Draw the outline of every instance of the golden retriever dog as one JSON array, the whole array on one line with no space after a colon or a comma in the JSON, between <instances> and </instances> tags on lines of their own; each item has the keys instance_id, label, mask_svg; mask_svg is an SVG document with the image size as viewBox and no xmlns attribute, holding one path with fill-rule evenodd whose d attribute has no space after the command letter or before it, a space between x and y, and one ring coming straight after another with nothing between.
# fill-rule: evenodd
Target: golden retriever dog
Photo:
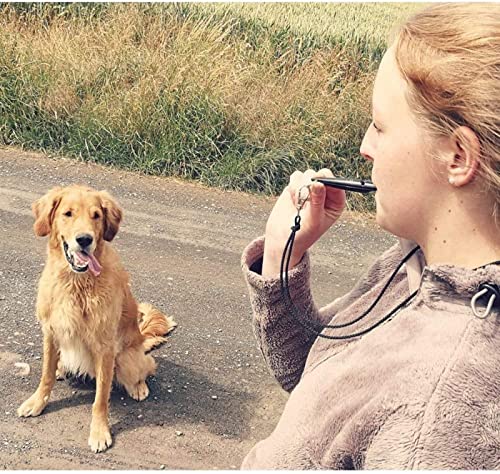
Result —
<instances>
[{"instance_id":1,"label":"golden retriever dog","mask_svg":"<svg viewBox=\"0 0 500 474\"><path fill-rule=\"evenodd\" d=\"M49 236L47 260L39 282L36 310L43 332L43 365L40 383L35 393L18 408L18 416L25 417L39 415L46 406L56 379L56 371L88 375L96 379L96 393L94 402L88 443L94 452L105 451L112 443L108 418L109 400L113 379L124 388L132 398L139 401L144 399L150 394L145 378L155 373L156 365L153 357L146 352L165 340L165 336L177 325L173 320L148 304L138 305L131 293L128 275L121 263L117 253L110 244L118 230L123 215L120 207L108 192L95 190L82 186L75 185L64 188L56 187L31 205L35 218L34 231L37 236Z\"/></svg>"}]
</instances>

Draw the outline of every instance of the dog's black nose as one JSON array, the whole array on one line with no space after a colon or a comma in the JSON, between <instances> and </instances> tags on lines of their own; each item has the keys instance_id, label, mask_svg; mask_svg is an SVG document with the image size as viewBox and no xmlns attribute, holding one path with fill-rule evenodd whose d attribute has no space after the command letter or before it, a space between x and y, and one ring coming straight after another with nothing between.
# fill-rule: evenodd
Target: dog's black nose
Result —
<instances>
[{"instance_id":1,"label":"dog's black nose","mask_svg":"<svg viewBox=\"0 0 500 474\"><path fill-rule=\"evenodd\" d=\"M75 239L82 249L84 249L90 245L91 245L93 241L93 237L91 235L87 234L80 234Z\"/></svg>"}]
</instances>

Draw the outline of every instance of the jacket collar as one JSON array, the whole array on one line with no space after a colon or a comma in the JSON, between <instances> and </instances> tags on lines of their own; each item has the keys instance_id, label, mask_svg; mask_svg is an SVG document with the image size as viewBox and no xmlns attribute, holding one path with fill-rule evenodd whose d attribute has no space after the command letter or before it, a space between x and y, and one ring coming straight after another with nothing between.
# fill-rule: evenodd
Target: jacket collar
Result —
<instances>
[{"instance_id":1,"label":"jacket collar","mask_svg":"<svg viewBox=\"0 0 500 474\"><path fill-rule=\"evenodd\" d=\"M494 263L475 269L471 269L445 264L427 265L422 251L419 250L405 263L410 293L419 289L423 300L428 304L435 307L440 307L446 305L446 301L455 300L469 303L478 292L483 282L500 287L500 265ZM405 255L415 247L417 243L404 239L400 239L402 254Z\"/></svg>"},{"instance_id":2,"label":"jacket collar","mask_svg":"<svg viewBox=\"0 0 500 474\"><path fill-rule=\"evenodd\" d=\"M425 258L422 250L418 250L405 264L409 287L409 292L412 293L420 288L421 278L425 264ZM406 239L399 239L401 249L403 255L406 255L418 245L414 242Z\"/></svg>"}]
</instances>

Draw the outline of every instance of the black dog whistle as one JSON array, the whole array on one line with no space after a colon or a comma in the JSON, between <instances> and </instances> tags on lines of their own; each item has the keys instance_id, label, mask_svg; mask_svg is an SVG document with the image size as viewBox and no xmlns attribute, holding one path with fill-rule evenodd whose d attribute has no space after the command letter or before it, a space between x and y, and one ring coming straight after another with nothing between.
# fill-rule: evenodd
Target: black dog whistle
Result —
<instances>
[{"instance_id":1,"label":"black dog whistle","mask_svg":"<svg viewBox=\"0 0 500 474\"><path fill-rule=\"evenodd\" d=\"M374 184L370 181L366 180L351 180L339 178L334 178L319 177L315 178L312 178L312 181L316 181L322 183L327 186L345 190L348 191L362 193L366 193L375 192L377 189Z\"/></svg>"}]
</instances>

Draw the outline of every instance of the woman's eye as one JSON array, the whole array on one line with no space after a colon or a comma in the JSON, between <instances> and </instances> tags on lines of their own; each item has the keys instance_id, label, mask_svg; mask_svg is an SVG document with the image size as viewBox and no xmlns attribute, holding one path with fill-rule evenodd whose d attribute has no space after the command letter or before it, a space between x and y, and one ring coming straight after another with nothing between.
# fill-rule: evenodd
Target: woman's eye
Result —
<instances>
[{"instance_id":1,"label":"woman's eye","mask_svg":"<svg viewBox=\"0 0 500 474\"><path fill-rule=\"evenodd\" d=\"M380 131L382 130L378 127L376 123L372 121L373 126L378 133L382 132Z\"/></svg>"},{"instance_id":2,"label":"woman's eye","mask_svg":"<svg viewBox=\"0 0 500 474\"><path fill-rule=\"evenodd\" d=\"M72 216L72 212L69 210L64 213L64 214L66 217L70 217Z\"/></svg>"}]
</instances>

